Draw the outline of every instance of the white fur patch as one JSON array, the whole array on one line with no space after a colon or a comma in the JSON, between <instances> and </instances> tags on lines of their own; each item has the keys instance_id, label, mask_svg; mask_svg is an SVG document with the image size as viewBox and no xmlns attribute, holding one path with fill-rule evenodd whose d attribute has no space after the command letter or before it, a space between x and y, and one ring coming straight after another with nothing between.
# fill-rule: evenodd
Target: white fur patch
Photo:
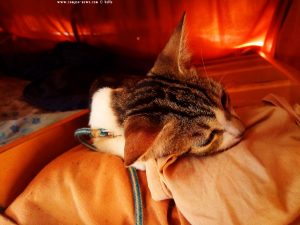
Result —
<instances>
[{"instance_id":1,"label":"white fur patch","mask_svg":"<svg viewBox=\"0 0 300 225\"><path fill-rule=\"evenodd\" d=\"M94 138L94 144L99 151L109 153L120 157L124 160L124 149L125 145L124 130L118 123L118 119L113 110L112 109L111 100L112 100L111 96L113 90L110 88L103 88L95 92L92 98L90 117L89 123L90 127L95 129L104 128L114 133L114 135L120 135L111 139L110 137L104 138ZM141 170L145 170L144 162L135 162L132 166L136 168Z\"/></svg>"},{"instance_id":2,"label":"white fur patch","mask_svg":"<svg viewBox=\"0 0 300 225\"><path fill-rule=\"evenodd\" d=\"M124 131L122 127L118 124L118 120L117 117L112 109L111 103L111 99L112 89L110 88L102 88L95 92L92 98L92 100L90 116L89 124L91 128L104 128L108 130L113 132L116 135L123 135Z\"/></svg>"},{"instance_id":3,"label":"white fur patch","mask_svg":"<svg viewBox=\"0 0 300 225\"><path fill-rule=\"evenodd\" d=\"M114 135L121 135L114 138L94 138L94 144L100 151L110 153L124 158L124 149L125 145L124 132L123 128L119 126L118 122L117 117L112 109L111 102L112 88L103 88L95 92L92 98L89 126L94 129L104 128L114 133Z\"/></svg>"},{"instance_id":4,"label":"white fur patch","mask_svg":"<svg viewBox=\"0 0 300 225\"><path fill-rule=\"evenodd\" d=\"M120 136L112 138L110 137L98 138L94 138L93 143L99 151L108 153L121 157L123 160L124 158L124 152L125 140L123 136Z\"/></svg>"}]
</instances>

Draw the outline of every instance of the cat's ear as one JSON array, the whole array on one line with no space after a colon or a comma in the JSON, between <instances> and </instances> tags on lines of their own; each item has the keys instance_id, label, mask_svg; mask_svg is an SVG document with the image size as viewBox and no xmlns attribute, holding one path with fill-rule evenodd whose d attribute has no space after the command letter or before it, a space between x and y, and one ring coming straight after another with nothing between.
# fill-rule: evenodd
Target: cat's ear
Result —
<instances>
[{"instance_id":1,"label":"cat's ear","mask_svg":"<svg viewBox=\"0 0 300 225\"><path fill-rule=\"evenodd\" d=\"M172 137L174 129L174 122L171 121L166 124L162 126L157 123L155 123L147 118L138 116L133 116L126 119L124 124L125 134L125 142L124 157L125 165L129 166L139 159L146 160L149 158L159 158L170 153L165 151L169 148L166 148Z\"/></svg>"},{"instance_id":2,"label":"cat's ear","mask_svg":"<svg viewBox=\"0 0 300 225\"><path fill-rule=\"evenodd\" d=\"M166 75L164 74L179 76L177 77L191 75L195 75L196 71L194 67L191 66L191 58L192 54L187 45L186 19L186 15L184 14L179 24L164 48L158 57L148 75Z\"/></svg>"}]
</instances>

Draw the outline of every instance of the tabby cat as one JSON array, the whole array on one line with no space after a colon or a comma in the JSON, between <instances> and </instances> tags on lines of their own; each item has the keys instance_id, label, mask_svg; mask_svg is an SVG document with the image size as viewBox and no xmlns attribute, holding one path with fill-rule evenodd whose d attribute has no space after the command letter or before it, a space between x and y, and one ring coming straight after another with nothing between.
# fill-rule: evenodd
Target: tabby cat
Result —
<instances>
[{"instance_id":1,"label":"tabby cat","mask_svg":"<svg viewBox=\"0 0 300 225\"><path fill-rule=\"evenodd\" d=\"M123 158L126 166L132 165L139 169L143 169L143 161L152 158L157 158L173 154L177 155L192 154L201 156L225 150L240 141L244 128L240 120L236 115L231 107L229 97L221 84L210 79L197 76L196 69L189 65L191 57L185 45L185 19L183 18L172 36L146 77L133 85L116 89L102 88L96 91L92 97L90 120L90 128L105 128L114 134L114 138L94 138L94 144L100 151L112 153Z\"/></svg>"}]
</instances>

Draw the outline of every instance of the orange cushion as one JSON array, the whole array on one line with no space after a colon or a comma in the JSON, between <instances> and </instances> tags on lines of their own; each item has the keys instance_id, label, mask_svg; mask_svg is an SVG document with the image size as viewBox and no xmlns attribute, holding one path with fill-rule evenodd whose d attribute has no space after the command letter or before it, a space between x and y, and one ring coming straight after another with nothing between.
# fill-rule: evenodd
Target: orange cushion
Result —
<instances>
[{"instance_id":1,"label":"orange cushion","mask_svg":"<svg viewBox=\"0 0 300 225\"><path fill-rule=\"evenodd\" d=\"M124 167L123 162L120 158L108 154L90 151L81 146L77 146L52 162L42 170L26 189L10 206L4 214L17 224L134 224L134 207L131 183L128 170ZM139 172L138 174L142 191L142 195L144 204L144 220L145 224L180 224L185 223L183 218L178 214L173 202L169 200L157 202L152 199L147 187L146 177L144 172Z\"/></svg>"}]
</instances>

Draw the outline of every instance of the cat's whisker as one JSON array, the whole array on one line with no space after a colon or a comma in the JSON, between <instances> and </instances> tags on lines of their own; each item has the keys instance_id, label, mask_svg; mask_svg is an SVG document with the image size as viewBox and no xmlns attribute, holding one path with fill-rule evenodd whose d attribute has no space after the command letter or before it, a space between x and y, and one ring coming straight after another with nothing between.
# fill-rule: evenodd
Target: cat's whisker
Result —
<instances>
[{"instance_id":1,"label":"cat's whisker","mask_svg":"<svg viewBox=\"0 0 300 225\"><path fill-rule=\"evenodd\" d=\"M203 54L203 50L201 46L201 58L204 71L204 73L206 77L211 88L212 88L212 85L210 79L208 75L204 61Z\"/></svg>"},{"instance_id":2,"label":"cat's whisker","mask_svg":"<svg viewBox=\"0 0 300 225\"><path fill-rule=\"evenodd\" d=\"M226 74L224 74L220 77L219 82L220 83L222 83L224 79L226 76Z\"/></svg>"}]
</instances>

